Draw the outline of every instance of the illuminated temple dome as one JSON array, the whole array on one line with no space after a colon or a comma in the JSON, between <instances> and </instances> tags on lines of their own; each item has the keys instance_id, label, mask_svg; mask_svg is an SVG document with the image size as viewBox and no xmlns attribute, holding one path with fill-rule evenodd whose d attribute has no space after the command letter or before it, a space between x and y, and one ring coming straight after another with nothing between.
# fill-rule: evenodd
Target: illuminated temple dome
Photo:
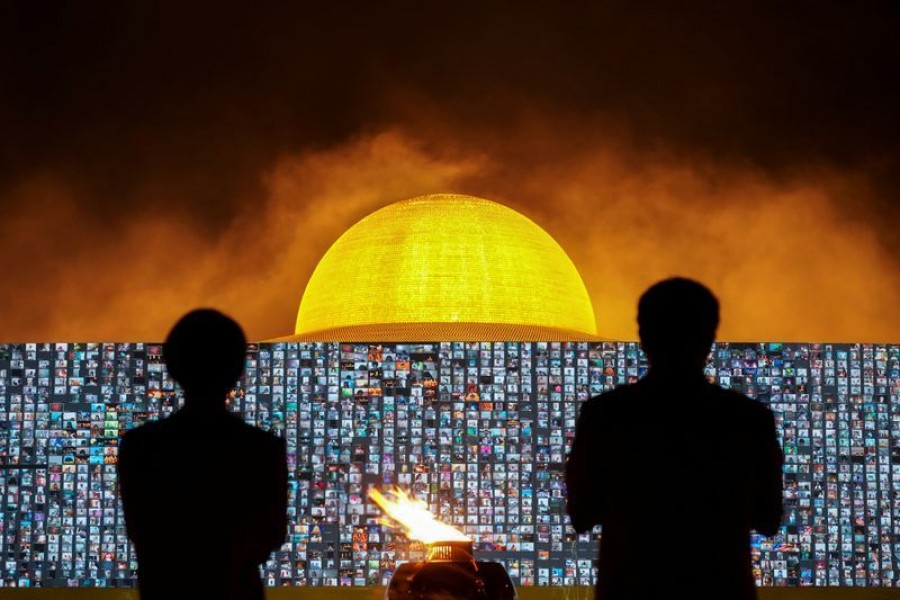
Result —
<instances>
[{"instance_id":1,"label":"illuminated temple dome","mask_svg":"<svg viewBox=\"0 0 900 600\"><path fill-rule=\"evenodd\" d=\"M368 215L345 232L327 251L311 276L299 306L293 340L318 341L507 341L596 340L594 310L582 279L566 253L551 236L527 217L496 202L464 195L438 194L397 202Z\"/></svg>"}]
</instances>

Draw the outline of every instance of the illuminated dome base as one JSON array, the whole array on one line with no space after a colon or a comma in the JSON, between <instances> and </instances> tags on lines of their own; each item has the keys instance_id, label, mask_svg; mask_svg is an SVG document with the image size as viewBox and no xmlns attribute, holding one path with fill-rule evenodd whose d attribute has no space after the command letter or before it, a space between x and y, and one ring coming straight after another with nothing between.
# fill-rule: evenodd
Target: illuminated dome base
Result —
<instances>
[{"instance_id":1,"label":"illuminated dome base","mask_svg":"<svg viewBox=\"0 0 900 600\"><path fill-rule=\"evenodd\" d=\"M527 325L482 323L436 322L361 325L333 328L316 332L311 332L278 338L270 341L277 342L333 342L337 341L368 342L446 342L540 341L606 341L606 339L580 332L564 329Z\"/></svg>"},{"instance_id":2,"label":"illuminated dome base","mask_svg":"<svg viewBox=\"0 0 900 600\"><path fill-rule=\"evenodd\" d=\"M321 259L309 281L300 304L293 339L328 341L520 340L524 341L596 339L596 327L592 305L580 275L562 247L545 231L525 216L496 202L470 196L439 194L394 203L365 217L341 235Z\"/></svg>"}]
</instances>

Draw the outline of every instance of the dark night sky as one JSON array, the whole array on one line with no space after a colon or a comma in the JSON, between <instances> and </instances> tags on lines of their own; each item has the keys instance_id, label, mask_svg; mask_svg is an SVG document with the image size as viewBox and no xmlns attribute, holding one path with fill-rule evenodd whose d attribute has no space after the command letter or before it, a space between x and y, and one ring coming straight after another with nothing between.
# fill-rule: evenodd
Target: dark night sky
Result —
<instances>
[{"instance_id":1,"label":"dark night sky","mask_svg":"<svg viewBox=\"0 0 900 600\"><path fill-rule=\"evenodd\" d=\"M0 139L0 247L6 284L0 303L0 340L160 339L178 314L198 304L220 306L244 322L252 338L290 334L299 297L316 260L341 231L376 207L417 194L452 189L503 201L545 227L570 253L594 298L601 334L633 339L632 312L638 293L654 279L677 272L702 278L720 293L724 306L722 338L900 341L896 301L900 286L900 110L900 5L890 2L726 3L705 8L680 2L516 5L512 3L314 3L275 7L224 8L211 3L18 2L0 7L0 120L5 134Z\"/></svg>"}]
</instances>

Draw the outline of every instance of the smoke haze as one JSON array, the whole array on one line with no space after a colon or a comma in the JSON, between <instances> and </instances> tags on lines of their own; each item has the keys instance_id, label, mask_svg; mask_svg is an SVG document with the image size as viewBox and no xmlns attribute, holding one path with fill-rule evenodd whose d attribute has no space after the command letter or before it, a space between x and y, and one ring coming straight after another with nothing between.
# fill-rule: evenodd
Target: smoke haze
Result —
<instances>
[{"instance_id":1,"label":"smoke haze","mask_svg":"<svg viewBox=\"0 0 900 600\"><path fill-rule=\"evenodd\" d=\"M864 13L845 6L798 3L788 11L736 6L727 12L620 9L608 4L560 10L526 6L516 15L483 7L465 17L462 10L335 8L285 14L109 5L101 11L64 3L56 8L5 8L3 46L4 95L0 115L8 133L0 144L0 244L6 284L0 299L0 340L161 340L177 317L195 306L219 307L243 323L251 340L291 334L302 290L318 259L345 229L373 210L394 201L432 192L455 191L500 201L532 218L558 240L579 268L594 302L600 335L635 340L634 311L639 294L657 279L676 274L699 278L719 295L724 311L719 337L726 340L900 341L900 320L895 307L900 286L898 93L891 74L898 72L897 7L869 3Z\"/></svg>"}]
</instances>

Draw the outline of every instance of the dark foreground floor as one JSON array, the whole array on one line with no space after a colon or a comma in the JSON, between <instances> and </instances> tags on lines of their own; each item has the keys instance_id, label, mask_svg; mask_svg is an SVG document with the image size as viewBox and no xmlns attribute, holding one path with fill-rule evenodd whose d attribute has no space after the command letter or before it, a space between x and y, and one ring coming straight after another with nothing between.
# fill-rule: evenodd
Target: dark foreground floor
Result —
<instances>
[{"instance_id":1,"label":"dark foreground floor","mask_svg":"<svg viewBox=\"0 0 900 600\"><path fill-rule=\"evenodd\" d=\"M759 590L759 600L900 600L900 589L876 588L763 588ZM87 589L58 588L54 589L0 589L0 600L139 600L136 591L131 589ZM267 590L267 600L384 600L384 587L350 588L298 587L294 588L271 588ZM593 590L586 587L537 587L530 586L518 588L519 600L593 600Z\"/></svg>"}]
</instances>

